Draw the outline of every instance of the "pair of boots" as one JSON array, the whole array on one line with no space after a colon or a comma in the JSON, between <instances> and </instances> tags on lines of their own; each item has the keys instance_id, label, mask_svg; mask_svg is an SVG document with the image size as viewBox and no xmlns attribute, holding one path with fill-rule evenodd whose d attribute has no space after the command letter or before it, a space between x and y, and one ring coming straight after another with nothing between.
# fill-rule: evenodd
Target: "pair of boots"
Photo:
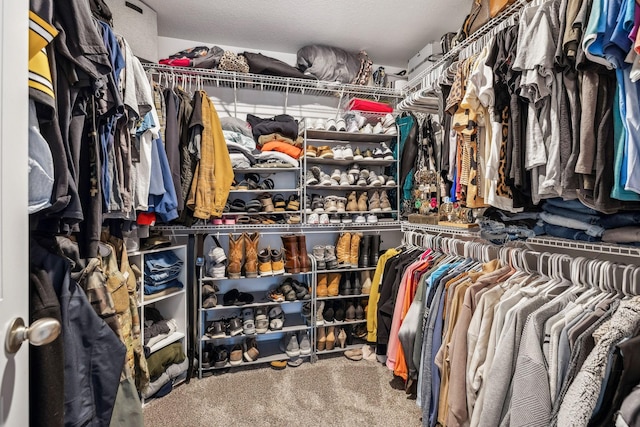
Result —
<instances>
[{"instance_id":1,"label":"pair of boots","mask_svg":"<svg viewBox=\"0 0 640 427\"><path fill-rule=\"evenodd\" d=\"M360 255L358 259L358 267L376 267L379 259L380 243L380 236L378 233L373 235L365 235L361 238L360 243Z\"/></svg>"},{"instance_id":2,"label":"pair of boots","mask_svg":"<svg viewBox=\"0 0 640 427\"><path fill-rule=\"evenodd\" d=\"M316 294L318 297L335 296L339 296L339 290L341 278L341 273L323 273L317 275L317 283Z\"/></svg>"},{"instance_id":3,"label":"pair of boots","mask_svg":"<svg viewBox=\"0 0 640 427\"><path fill-rule=\"evenodd\" d=\"M336 334L336 326L328 326L326 327L319 327L317 330L317 350L320 351L326 350L329 351L333 350L337 342L341 348L345 348L347 341L348 336L344 328L340 328Z\"/></svg>"},{"instance_id":4,"label":"pair of boots","mask_svg":"<svg viewBox=\"0 0 640 427\"><path fill-rule=\"evenodd\" d=\"M235 238L233 234L229 234L229 257L228 274L229 278L236 279L240 278L243 272L246 277L250 278L254 278L258 276L258 247L260 236L258 232L250 234L246 232ZM243 254L244 256L244 264L243 261Z\"/></svg>"},{"instance_id":5,"label":"pair of boots","mask_svg":"<svg viewBox=\"0 0 640 427\"><path fill-rule=\"evenodd\" d=\"M351 233L349 232L343 232L339 237L336 246L336 252L338 264L340 268L358 267L358 263L360 250L360 243L364 233L358 232Z\"/></svg>"},{"instance_id":6,"label":"pair of boots","mask_svg":"<svg viewBox=\"0 0 640 427\"><path fill-rule=\"evenodd\" d=\"M302 272L309 272L311 268L306 249L306 239L304 235L301 234L297 235L291 234L281 236L281 237L285 251L285 263L284 267L287 273L296 274Z\"/></svg>"}]
</instances>

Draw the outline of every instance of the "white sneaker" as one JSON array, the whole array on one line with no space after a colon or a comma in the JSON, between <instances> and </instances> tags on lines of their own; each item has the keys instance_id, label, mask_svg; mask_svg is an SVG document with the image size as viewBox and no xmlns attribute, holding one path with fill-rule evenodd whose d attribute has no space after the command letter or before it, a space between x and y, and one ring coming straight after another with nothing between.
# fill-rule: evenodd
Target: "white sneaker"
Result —
<instances>
[{"instance_id":1,"label":"white sneaker","mask_svg":"<svg viewBox=\"0 0 640 427\"><path fill-rule=\"evenodd\" d=\"M359 128L357 122L354 120L350 122L347 129L347 132L354 133L355 133L359 132Z\"/></svg>"},{"instance_id":2,"label":"white sneaker","mask_svg":"<svg viewBox=\"0 0 640 427\"><path fill-rule=\"evenodd\" d=\"M367 220L364 215L360 214L356 214L355 216L354 214L353 222L359 224L367 223Z\"/></svg>"},{"instance_id":3,"label":"white sneaker","mask_svg":"<svg viewBox=\"0 0 640 427\"><path fill-rule=\"evenodd\" d=\"M385 185L386 180L386 176L381 174L379 174L378 176L377 174L377 179L380 181L381 185Z\"/></svg>"},{"instance_id":4,"label":"white sneaker","mask_svg":"<svg viewBox=\"0 0 640 427\"><path fill-rule=\"evenodd\" d=\"M355 115L355 119L357 123L359 128L361 128L365 126L366 122L366 118L363 116L358 112L356 112Z\"/></svg>"},{"instance_id":5,"label":"white sneaker","mask_svg":"<svg viewBox=\"0 0 640 427\"><path fill-rule=\"evenodd\" d=\"M379 121L373 128L373 134L381 134L383 131L383 127L381 123Z\"/></svg>"},{"instance_id":6,"label":"white sneaker","mask_svg":"<svg viewBox=\"0 0 640 427\"><path fill-rule=\"evenodd\" d=\"M348 174L346 172L342 172L341 175L339 184L341 185L339 186L346 186L351 185Z\"/></svg>"},{"instance_id":7,"label":"white sneaker","mask_svg":"<svg viewBox=\"0 0 640 427\"><path fill-rule=\"evenodd\" d=\"M393 152L390 149L386 144L386 143L383 142L379 145L381 145L381 150L383 155L383 159L386 160L394 160Z\"/></svg>"},{"instance_id":8,"label":"white sneaker","mask_svg":"<svg viewBox=\"0 0 640 427\"><path fill-rule=\"evenodd\" d=\"M341 220L340 221L340 216L337 214L332 214L329 220L331 224L340 224Z\"/></svg>"},{"instance_id":9,"label":"white sneaker","mask_svg":"<svg viewBox=\"0 0 640 427\"><path fill-rule=\"evenodd\" d=\"M396 182L392 176L390 175L388 175L386 181L386 186L396 186Z\"/></svg>"},{"instance_id":10,"label":"white sneaker","mask_svg":"<svg viewBox=\"0 0 640 427\"><path fill-rule=\"evenodd\" d=\"M351 146L348 144L343 147L341 147L342 151L342 158L345 160L353 160L354 158L353 152Z\"/></svg>"},{"instance_id":11,"label":"white sneaker","mask_svg":"<svg viewBox=\"0 0 640 427\"><path fill-rule=\"evenodd\" d=\"M354 154L354 160L363 160L363 156L360 149L357 148Z\"/></svg>"},{"instance_id":12,"label":"white sneaker","mask_svg":"<svg viewBox=\"0 0 640 427\"><path fill-rule=\"evenodd\" d=\"M347 199L343 197L337 197L337 213L345 213L346 209L346 203Z\"/></svg>"},{"instance_id":13,"label":"white sneaker","mask_svg":"<svg viewBox=\"0 0 640 427\"><path fill-rule=\"evenodd\" d=\"M320 185L327 186L333 185L332 183L334 182L329 175L323 172L321 172L321 174Z\"/></svg>"},{"instance_id":14,"label":"white sneaker","mask_svg":"<svg viewBox=\"0 0 640 427\"><path fill-rule=\"evenodd\" d=\"M352 223L353 220L349 214L343 214L341 220L341 222L347 224Z\"/></svg>"},{"instance_id":15,"label":"white sneaker","mask_svg":"<svg viewBox=\"0 0 640 427\"><path fill-rule=\"evenodd\" d=\"M367 214L366 222L369 223L377 223L378 221L378 219L376 215L374 214L369 214L368 216Z\"/></svg>"},{"instance_id":16,"label":"white sneaker","mask_svg":"<svg viewBox=\"0 0 640 427\"><path fill-rule=\"evenodd\" d=\"M320 118L316 120L313 126L314 129L319 130L324 130L326 125L325 120Z\"/></svg>"},{"instance_id":17,"label":"white sneaker","mask_svg":"<svg viewBox=\"0 0 640 427\"><path fill-rule=\"evenodd\" d=\"M347 176L348 181L348 185L353 185L355 184L357 179L357 175L356 175L349 173Z\"/></svg>"},{"instance_id":18,"label":"white sneaker","mask_svg":"<svg viewBox=\"0 0 640 427\"><path fill-rule=\"evenodd\" d=\"M382 185L377 176L375 172L371 171L367 180L368 184L368 185L378 187Z\"/></svg>"},{"instance_id":19,"label":"white sneaker","mask_svg":"<svg viewBox=\"0 0 640 427\"><path fill-rule=\"evenodd\" d=\"M367 123L364 127L360 129L360 133L371 134L373 133L373 127L370 125L372 124Z\"/></svg>"},{"instance_id":20,"label":"white sneaker","mask_svg":"<svg viewBox=\"0 0 640 427\"><path fill-rule=\"evenodd\" d=\"M358 164L356 162L349 167L348 173L353 174L359 174L360 172L360 168Z\"/></svg>"},{"instance_id":21,"label":"white sneaker","mask_svg":"<svg viewBox=\"0 0 640 427\"><path fill-rule=\"evenodd\" d=\"M318 183L318 181L308 170L307 174L306 185L317 185Z\"/></svg>"},{"instance_id":22,"label":"white sneaker","mask_svg":"<svg viewBox=\"0 0 640 427\"><path fill-rule=\"evenodd\" d=\"M337 146L332 149L334 156L333 158L336 160L343 160L345 159L344 154L344 147L340 146Z\"/></svg>"},{"instance_id":23,"label":"white sneaker","mask_svg":"<svg viewBox=\"0 0 640 427\"><path fill-rule=\"evenodd\" d=\"M336 122L334 119L330 119L326 121L326 125L325 126L326 130L331 131L336 131Z\"/></svg>"},{"instance_id":24,"label":"white sneaker","mask_svg":"<svg viewBox=\"0 0 640 427\"><path fill-rule=\"evenodd\" d=\"M393 125L395 124L395 120L392 114L391 113L387 113L381 123L384 128L388 128Z\"/></svg>"},{"instance_id":25,"label":"white sneaker","mask_svg":"<svg viewBox=\"0 0 640 427\"><path fill-rule=\"evenodd\" d=\"M319 219L319 215L316 213L312 213L312 214L308 216L307 223L310 224L319 224L320 220Z\"/></svg>"},{"instance_id":26,"label":"white sneaker","mask_svg":"<svg viewBox=\"0 0 640 427\"><path fill-rule=\"evenodd\" d=\"M358 177L357 184L359 186L366 186L367 184L367 180L361 173Z\"/></svg>"},{"instance_id":27,"label":"white sneaker","mask_svg":"<svg viewBox=\"0 0 640 427\"><path fill-rule=\"evenodd\" d=\"M319 224L326 225L330 223L328 214L324 213L320 215L319 220Z\"/></svg>"},{"instance_id":28,"label":"white sneaker","mask_svg":"<svg viewBox=\"0 0 640 427\"><path fill-rule=\"evenodd\" d=\"M384 134L387 135L394 136L392 135L397 135L397 130L395 125L392 126L384 130Z\"/></svg>"},{"instance_id":29,"label":"white sneaker","mask_svg":"<svg viewBox=\"0 0 640 427\"><path fill-rule=\"evenodd\" d=\"M338 182L340 182L341 175L341 171L339 169L335 169L332 173L330 177L334 180Z\"/></svg>"},{"instance_id":30,"label":"white sneaker","mask_svg":"<svg viewBox=\"0 0 640 427\"><path fill-rule=\"evenodd\" d=\"M382 149L380 148L375 148L373 152L373 158L379 160L385 159L384 158L384 154Z\"/></svg>"},{"instance_id":31,"label":"white sneaker","mask_svg":"<svg viewBox=\"0 0 640 427\"><path fill-rule=\"evenodd\" d=\"M346 124L344 119L341 118L336 121L336 130L339 131L346 131Z\"/></svg>"}]
</instances>

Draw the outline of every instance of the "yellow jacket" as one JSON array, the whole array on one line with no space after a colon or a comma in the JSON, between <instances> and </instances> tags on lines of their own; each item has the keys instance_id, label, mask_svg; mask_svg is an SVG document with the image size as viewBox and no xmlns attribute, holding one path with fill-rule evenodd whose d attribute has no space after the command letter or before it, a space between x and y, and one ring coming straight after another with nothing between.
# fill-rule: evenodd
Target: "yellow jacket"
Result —
<instances>
[{"instance_id":1,"label":"yellow jacket","mask_svg":"<svg viewBox=\"0 0 640 427\"><path fill-rule=\"evenodd\" d=\"M368 332L367 339L368 342L376 342L377 338L377 308L380 295L379 292L379 288L387 260L400 253L395 249L390 247L384 254L380 256L372 281L368 304L367 315L367 328Z\"/></svg>"},{"instance_id":2,"label":"yellow jacket","mask_svg":"<svg viewBox=\"0 0 640 427\"><path fill-rule=\"evenodd\" d=\"M212 216L217 217L221 216L229 194L231 184L233 180L233 172L229 154L216 109L206 93L201 90L202 102L202 115L203 127L201 139L201 158L196 167L187 202L187 206L193 209L195 218L208 220Z\"/></svg>"}]
</instances>

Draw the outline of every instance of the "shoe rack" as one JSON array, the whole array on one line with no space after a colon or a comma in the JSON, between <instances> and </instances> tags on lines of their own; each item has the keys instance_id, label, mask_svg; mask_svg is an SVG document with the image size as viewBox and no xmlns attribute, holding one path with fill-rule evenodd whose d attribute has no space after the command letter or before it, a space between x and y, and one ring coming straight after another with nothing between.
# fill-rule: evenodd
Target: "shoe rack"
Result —
<instances>
[{"instance_id":1,"label":"shoe rack","mask_svg":"<svg viewBox=\"0 0 640 427\"><path fill-rule=\"evenodd\" d=\"M186 335L188 330L187 311L187 297L186 293L187 279L187 245L177 245L164 248L148 250L133 251L128 253L129 264L138 268L133 271L139 271L141 276L136 276L138 309L141 327L141 342L145 343L144 327L147 314L151 308L156 308L165 320L175 319L176 330L154 343L145 350L146 358L150 356L173 343L181 342L185 355L187 355ZM152 294L145 294L144 290L145 276L145 262L151 255L172 252L184 263L177 278L183 285L183 288L172 288ZM180 376L172 379L174 386L186 381L186 371ZM151 399L141 396L141 400L144 406Z\"/></svg>"},{"instance_id":2,"label":"shoe rack","mask_svg":"<svg viewBox=\"0 0 640 427\"><path fill-rule=\"evenodd\" d=\"M312 346L306 354L288 354L288 350L280 344L292 334L300 336L306 332L310 343L314 342L314 333L311 316L315 309L315 302L312 296L315 294L314 260L309 257L309 271L286 272L279 274L260 274L261 269L251 273L247 272L248 251L246 245L242 253L242 269L239 276L231 273L231 264L235 261L230 246L230 234L217 232L216 236L228 259L225 263L224 276L212 277L212 272L207 263L201 268L198 283L198 339L197 348L199 367L198 373L199 379L213 371L283 360L287 360L293 357L310 358L312 354ZM307 299L300 299L279 301L271 299L286 281L290 283L294 280L306 288L308 295ZM258 252L262 249L280 249L283 245L282 232L256 231L259 235ZM233 363L229 358L225 361L215 359L223 347L229 356L237 345L242 346L243 354L241 362ZM247 343L252 339L256 340L259 356L254 360L248 360L245 356ZM254 332L244 328L243 313L247 309L253 311ZM256 316L260 309L266 312L269 327L260 331ZM223 321L225 332L222 336L211 337L213 322ZM280 309L284 316L282 326L272 322L271 313L273 309ZM209 296L203 292L212 286L215 291L216 305L203 304ZM243 327L242 333L227 328L234 317L238 317ZM238 301L234 301L229 297L236 291L241 295ZM236 240L242 233L234 232L231 236ZM205 247L204 253L207 254L211 247Z\"/></svg>"}]
</instances>

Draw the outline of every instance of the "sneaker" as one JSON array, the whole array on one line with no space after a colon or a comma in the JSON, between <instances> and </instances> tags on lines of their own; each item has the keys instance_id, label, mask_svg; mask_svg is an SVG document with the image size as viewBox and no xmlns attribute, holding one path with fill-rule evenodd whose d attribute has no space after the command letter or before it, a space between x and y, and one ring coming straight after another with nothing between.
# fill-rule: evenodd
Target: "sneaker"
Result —
<instances>
[{"instance_id":1,"label":"sneaker","mask_svg":"<svg viewBox=\"0 0 640 427\"><path fill-rule=\"evenodd\" d=\"M341 215L341 222L345 224L349 224L352 223L352 219L350 215L351 214L344 213L346 214Z\"/></svg>"},{"instance_id":2,"label":"sneaker","mask_svg":"<svg viewBox=\"0 0 640 427\"><path fill-rule=\"evenodd\" d=\"M346 172L342 172L341 175L339 183L340 186L346 186L350 185L350 181L349 176Z\"/></svg>"},{"instance_id":3,"label":"sneaker","mask_svg":"<svg viewBox=\"0 0 640 427\"><path fill-rule=\"evenodd\" d=\"M205 335L212 339L219 338L224 338L226 335L226 327L223 320L214 320L207 328Z\"/></svg>"},{"instance_id":4,"label":"sneaker","mask_svg":"<svg viewBox=\"0 0 640 427\"><path fill-rule=\"evenodd\" d=\"M373 155L371 150L367 148L363 154L363 158L366 159L373 159Z\"/></svg>"},{"instance_id":5,"label":"sneaker","mask_svg":"<svg viewBox=\"0 0 640 427\"><path fill-rule=\"evenodd\" d=\"M349 167L348 172L350 174L358 175L360 172L360 168L358 164L356 162Z\"/></svg>"},{"instance_id":6,"label":"sneaker","mask_svg":"<svg viewBox=\"0 0 640 427\"><path fill-rule=\"evenodd\" d=\"M367 220L363 214L356 214L355 216L354 214L353 222L357 224L362 224L367 223Z\"/></svg>"},{"instance_id":7,"label":"sneaker","mask_svg":"<svg viewBox=\"0 0 640 427\"><path fill-rule=\"evenodd\" d=\"M285 315L281 307L277 306L269 309L269 329L273 331L280 330L283 328L284 323L285 319Z\"/></svg>"},{"instance_id":8,"label":"sneaker","mask_svg":"<svg viewBox=\"0 0 640 427\"><path fill-rule=\"evenodd\" d=\"M343 197L338 197L336 198L337 202L337 212L340 213L344 213L346 210L346 203L347 199Z\"/></svg>"},{"instance_id":9,"label":"sneaker","mask_svg":"<svg viewBox=\"0 0 640 427\"><path fill-rule=\"evenodd\" d=\"M317 157L322 158L333 159L334 155L334 154L330 147L328 146L322 146L318 147L318 152Z\"/></svg>"},{"instance_id":10,"label":"sneaker","mask_svg":"<svg viewBox=\"0 0 640 427\"><path fill-rule=\"evenodd\" d=\"M383 142L379 145L381 145L381 150L383 155L383 159L386 160L394 160L393 152L390 149L386 144L386 143Z\"/></svg>"},{"instance_id":11,"label":"sneaker","mask_svg":"<svg viewBox=\"0 0 640 427\"><path fill-rule=\"evenodd\" d=\"M334 182L329 175L323 172L321 172L320 185L325 186L329 186L333 185L333 181Z\"/></svg>"},{"instance_id":12,"label":"sneaker","mask_svg":"<svg viewBox=\"0 0 640 427\"><path fill-rule=\"evenodd\" d=\"M353 159L356 160L363 160L363 156L361 152L359 147L357 147L354 152L353 155L354 153Z\"/></svg>"},{"instance_id":13,"label":"sneaker","mask_svg":"<svg viewBox=\"0 0 640 427\"><path fill-rule=\"evenodd\" d=\"M255 311L255 327L256 333L261 334L267 332L269 327L269 321L267 313L267 309L264 307L258 307Z\"/></svg>"},{"instance_id":14,"label":"sneaker","mask_svg":"<svg viewBox=\"0 0 640 427\"><path fill-rule=\"evenodd\" d=\"M382 159L385 157L381 148L375 148L373 152L373 158L376 159Z\"/></svg>"},{"instance_id":15,"label":"sneaker","mask_svg":"<svg viewBox=\"0 0 640 427\"><path fill-rule=\"evenodd\" d=\"M330 177L334 180L338 182L340 181L341 173L342 172L338 169L334 169Z\"/></svg>"},{"instance_id":16,"label":"sneaker","mask_svg":"<svg viewBox=\"0 0 640 427\"><path fill-rule=\"evenodd\" d=\"M317 119L313 125L313 128L316 130L325 130L325 120L320 118L318 119Z\"/></svg>"},{"instance_id":17,"label":"sneaker","mask_svg":"<svg viewBox=\"0 0 640 427\"><path fill-rule=\"evenodd\" d=\"M355 133L359 132L359 128L357 122L354 120L353 120L349 122L349 124L347 128L347 132L354 133Z\"/></svg>"},{"instance_id":18,"label":"sneaker","mask_svg":"<svg viewBox=\"0 0 640 427\"><path fill-rule=\"evenodd\" d=\"M360 174L366 179L370 178L369 177L370 172L369 171L367 168L363 168L360 170Z\"/></svg>"},{"instance_id":19,"label":"sneaker","mask_svg":"<svg viewBox=\"0 0 640 427\"><path fill-rule=\"evenodd\" d=\"M337 212L337 205L336 196L327 196L325 199L324 211L327 212Z\"/></svg>"},{"instance_id":20,"label":"sneaker","mask_svg":"<svg viewBox=\"0 0 640 427\"><path fill-rule=\"evenodd\" d=\"M395 125L393 125L384 130L384 134L387 135L392 136L397 135L397 130Z\"/></svg>"},{"instance_id":21,"label":"sneaker","mask_svg":"<svg viewBox=\"0 0 640 427\"><path fill-rule=\"evenodd\" d=\"M373 132L373 126L372 128L371 124L367 123L365 126L360 129L360 133L368 134L372 134Z\"/></svg>"},{"instance_id":22,"label":"sneaker","mask_svg":"<svg viewBox=\"0 0 640 427\"><path fill-rule=\"evenodd\" d=\"M303 355L307 355L311 353L311 346L308 331L304 330L304 331L299 332L298 341L299 341L298 345L299 345L300 354Z\"/></svg>"},{"instance_id":23,"label":"sneaker","mask_svg":"<svg viewBox=\"0 0 640 427\"><path fill-rule=\"evenodd\" d=\"M319 224L325 225L329 224L329 217L326 213L322 213L324 214L321 214L319 220Z\"/></svg>"},{"instance_id":24,"label":"sneaker","mask_svg":"<svg viewBox=\"0 0 640 427\"><path fill-rule=\"evenodd\" d=\"M367 184L367 180L361 173L358 177L356 184L359 186L366 186Z\"/></svg>"},{"instance_id":25,"label":"sneaker","mask_svg":"<svg viewBox=\"0 0 640 427\"><path fill-rule=\"evenodd\" d=\"M313 257L315 258L317 263L317 267L320 271L326 269L325 258L325 247L320 245L315 245L312 250Z\"/></svg>"},{"instance_id":26,"label":"sneaker","mask_svg":"<svg viewBox=\"0 0 640 427\"><path fill-rule=\"evenodd\" d=\"M317 213L311 213L307 218L307 223L310 224L318 224L320 223L319 216Z\"/></svg>"},{"instance_id":27,"label":"sneaker","mask_svg":"<svg viewBox=\"0 0 640 427\"><path fill-rule=\"evenodd\" d=\"M325 129L329 131L336 131L336 123L334 119L328 119L326 122Z\"/></svg>"},{"instance_id":28,"label":"sneaker","mask_svg":"<svg viewBox=\"0 0 640 427\"><path fill-rule=\"evenodd\" d=\"M248 362L252 362L257 360L259 356L259 352L255 338L249 338L244 344L244 354L243 352L244 359Z\"/></svg>"},{"instance_id":29,"label":"sneaker","mask_svg":"<svg viewBox=\"0 0 640 427\"><path fill-rule=\"evenodd\" d=\"M396 182L392 176L390 175L386 177L386 186L393 187L391 186L396 186Z\"/></svg>"},{"instance_id":30,"label":"sneaker","mask_svg":"<svg viewBox=\"0 0 640 427\"><path fill-rule=\"evenodd\" d=\"M243 355L243 349L241 345L237 344L232 347L229 358L229 361L230 365L235 366L239 365L242 363Z\"/></svg>"},{"instance_id":31,"label":"sneaker","mask_svg":"<svg viewBox=\"0 0 640 427\"><path fill-rule=\"evenodd\" d=\"M363 115L358 112L356 112L355 115L355 119L357 123L359 128L362 128L367 124L366 119Z\"/></svg>"},{"instance_id":32,"label":"sneaker","mask_svg":"<svg viewBox=\"0 0 640 427\"><path fill-rule=\"evenodd\" d=\"M300 355L300 349L296 334L288 333L284 337L280 344L280 349L287 354L288 357L295 357Z\"/></svg>"},{"instance_id":33,"label":"sneaker","mask_svg":"<svg viewBox=\"0 0 640 427\"><path fill-rule=\"evenodd\" d=\"M312 199L311 206L312 211L316 213L320 213L324 211L324 199L323 197L316 194L317 195L313 195Z\"/></svg>"},{"instance_id":34,"label":"sneaker","mask_svg":"<svg viewBox=\"0 0 640 427\"><path fill-rule=\"evenodd\" d=\"M243 324L239 317L234 317L229 320L228 326L229 334L230 336L234 336L238 335L243 332Z\"/></svg>"},{"instance_id":35,"label":"sneaker","mask_svg":"<svg viewBox=\"0 0 640 427\"><path fill-rule=\"evenodd\" d=\"M346 146L342 147L342 156L344 160L353 160L354 158L354 154L350 145L348 143Z\"/></svg>"},{"instance_id":36,"label":"sneaker","mask_svg":"<svg viewBox=\"0 0 640 427\"><path fill-rule=\"evenodd\" d=\"M317 185L319 182L317 178L309 171L307 171L306 178L306 185Z\"/></svg>"},{"instance_id":37,"label":"sneaker","mask_svg":"<svg viewBox=\"0 0 640 427\"><path fill-rule=\"evenodd\" d=\"M366 222L371 224L379 222L378 221L378 219L376 215L374 214L369 214L368 216L367 214Z\"/></svg>"},{"instance_id":38,"label":"sneaker","mask_svg":"<svg viewBox=\"0 0 640 427\"><path fill-rule=\"evenodd\" d=\"M379 122L373 127L372 132L374 134L381 134L383 131L383 127L381 122Z\"/></svg>"},{"instance_id":39,"label":"sneaker","mask_svg":"<svg viewBox=\"0 0 640 427\"><path fill-rule=\"evenodd\" d=\"M333 148L334 156L333 158L336 160L343 160L345 159L344 154L344 148L341 146L337 146Z\"/></svg>"},{"instance_id":40,"label":"sneaker","mask_svg":"<svg viewBox=\"0 0 640 427\"><path fill-rule=\"evenodd\" d=\"M346 131L346 124L344 119L341 118L336 121L336 130L339 131Z\"/></svg>"},{"instance_id":41,"label":"sneaker","mask_svg":"<svg viewBox=\"0 0 640 427\"><path fill-rule=\"evenodd\" d=\"M214 367L218 368L222 368L228 363L229 359L229 354L227 350L224 346L220 345L213 348L213 355Z\"/></svg>"},{"instance_id":42,"label":"sneaker","mask_svg":"<svg viewBox=\"0 0 640 427\"><path fill-rule=\"evenodd\" d=\"M378 187L382 185L380 181L379 181L375 172L371 171L367 180L368 185Z\"/></svg>"},{"instance_id":43,"label":"sneaker","mask_svg":"<svg viewBox=\"0 0 640 427\"><path fill-rule=\"evenodd\" d=\"M385 127L385 129L395 125L395 120L392 114L391 113L387 113L382 121L381 122L384 129Z\"/></svg>"},{"instance_id":44,"label":"sneaker","mask_svg":"<svg viewBox=\"0 0 640 427\"><path fill-rule=\"evenodd\" d=\"M248 335L255 335L257 331L256 325L255 314L253 308L246 308L242 310L243 328L243 334Z\"/></svg>"},{"instance_id":45,"label":"sneaker","mask_svg":"<svg viewBox=\"0 0 640 427\"><path fill-rule=\"evenodd\" d=\"M333 214L330 216L330 220L329 220L331 224L339 224L341 223L340 216L337 214Z\"/></svg>"},{"instance_id":46,"label":"sneaker","mask_svg":"<svg viewBox=\"0 0 640 427\"><path fill-rule=\"evenodd\" d=\"M381 174L378 174L377 177L381 184L381 185L385 185L387 179L385 175Z\"/></svg>"}]
</instances>

